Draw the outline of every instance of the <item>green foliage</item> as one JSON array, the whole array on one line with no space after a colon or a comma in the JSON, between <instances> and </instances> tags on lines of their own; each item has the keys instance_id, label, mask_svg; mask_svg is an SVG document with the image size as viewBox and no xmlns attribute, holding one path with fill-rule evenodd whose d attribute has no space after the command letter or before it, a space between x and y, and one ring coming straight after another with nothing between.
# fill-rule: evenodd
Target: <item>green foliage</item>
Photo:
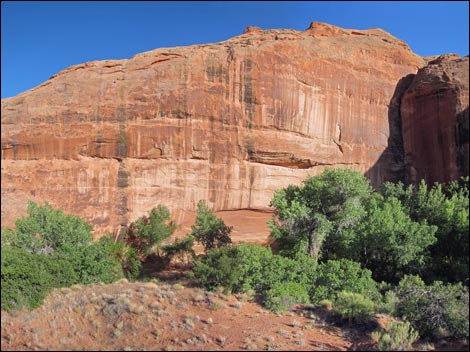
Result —
<instances>
[{"instance_id":1,"label":"green foliage","mask_svg":"<svg viewBox=\"0 0 470 352\"><path fill-rule=\"evenodd\" d=\"M74 264L74 262L70 257L71 252L59 252L52 255L37 255L35 260L42 260L44 266L47 271L53 278L51 282L51 287L68 287L75 284L80 283L80 274Z\"/></svg>"},{"instance_id":2,"label":"green foliage","mask_svg":"<svg viewBox=\"0 0 470 352\"><path fill-rule=\"evenodd\" d=\"M469 277L469 177L463 178L459 183L455 181L446 184L439 184L429 187L423 181L417 187L386 183L382 186L382 195L372 191L369 182L357 172L340 169L327 169L324 173L309 178L300 186L291 185L275 192L270 206L274 207L276 219L269 222L272 237L276 240L281 255L292 257L299 253L308 253L312 258L324 261L344 258L359 262L364 267L370 269L375 280L396 284L404 275L419 274L428 282L439 280L447 282L465 282Z\"/></svg>"},{"instance_id":3,"label":"green foliage","mask_svg":"<svg viewBox=\"0 0 470 352\"><path fill-rule=\"evenodd\" d=\"M205 256L195 259L193 267L192 276L200 285L210 290L214 290L218 287L224 287L227 292L248 292L253 290L263 296L274 287L286 282L295 282L304 288L306 292L311 285L315 264L309 257L305 256L294 259L287 258L272 254L270 249L250 244L242 244L232 247L224 247L210 250Z\"/></svg>"},{"instance_id":4,"label":"green foliage","mask_svg":"<svg viewBox=\"0 0 470 352\"><path fill-rule=\"evenodd\" d=\"M174 221L170 219L170 213L167 207L159 205L150 211L148 216L143 216L130 225L125 240L128 245L133 248L140 261L144 261L154 250L154 246L158 246L161 242L170 237L178 227Z\"/></svg>"},{"instance_id":5,"label":"green foliage","mask_svg":"<svg viewBox=\"0 0 470 352\"><path fill-rule=\"evenodd\" d=\"M367 198L372 191L369 181L359 173L351 170L341 169L326 169L322 174L308 178L301 186L292 186L276 191L270 204L274 209L278 221L270 221L271 235L278 240L281 249L286 254L291 255L297 253L307 254L314 259L318 259L323 242L327 236L331 234L333 230L340 231L345 231L359 222L363 216L364 212L362 204L363 199Z\"/></svg>"},{"instance_id":6,"label":"green foliage","mask_svg":"<svg viewBox=\"0 0 470 352\"><path fill-rule=\"evenodd\" d=\"M9 244L17 247L24 248L33 253L51 254L57 251L65 251L88 245L92 239L91 232L92 228L91 225L76 216L63 214L62 210L55 210L46 202L44 206L37 205L35 202L29 201L27 210L29 215L20 219L15 222L16 230L6 230L6 240ZM4 242L2 237L2 243Z\"/></svg>"},{"instance_id":7,"label":"green foliage","mask_svg":"<svg viewBox=\"0 0 470 352\"><path fill-rule=\"evenodd\" d=\"M123 241L121 241L112 244L112 251L113 255L121 264L123 272L127 279L132 280L136 280L140 275L142 271L142 262L138 259L136 250Z\"/></svg>"},{"instance_id":8,"label":"green foliage","mask_svg":"<svg viewBox=\"0 0 470 352\"><path fill-rule=\"evenodd\" d=\"M185 263L189 261L188 256L191 260L196 255L193 249L194 241L195 240L193 236L188 235L182 239L176 239L171 243L164 246L162 248L168 261L171 261L172 257L177 257L181 262Z\"/></svg>"},{"instance_id":9,"label":"green foliage","mask_svg":"<svg viewBox=\"0 0 470 352\"><path fill-rule=\"evenodd\" d=\"M354 322L358 324L361 324L369 320L374 313L374 302L367 297L361 294L344 291L338 293L335 301L333 310L335 314L339 315L343 319L347 319L350 324Z\"/></svg>"},{"instance_id":10,"label":"green foliage","mask_svg":"<svg viewBox=\"0 0 470 352\"><path fill-rule=\"evenodd\" d=\"M399 300L394 290L389 290L384 293L383 301L378 307L378 311L381 313L387 314L392 316L396 314L396 311Z\"/></svg>"},{"instance_id":11,"label":"green foliage","mask_svg":"<svg viewBox=\"0 0 470 352\"><path fill-rule=\"evenodd\" d=\"M436 226L437 230L435 234L437 240L429 249L429 261L421 273L428 283L437 280L452 282L464 282L469 276L469 177L464 177L459 182L455 181L444 184L437 183L429 188L423 181L416 187L410 186L406 187L401 183L396 184L386 183L382 186L385 197L394 197L400 200L407 212L414 221L421 222L425 220L428 224Z\"/></svg>"},{"instance_id":12,"label":"green foliage","mask_svg":"<svg viewBox=\"0 0 470 352\"><path fill-rule=\"evenodd\" d=\"M5 247L1 249L1 309L8 311L12 309L19 309L24 305L31 309L38 307L51 288L53 278L39 256L30 253L23 248Z\"/></svg>"},{"instance_id":13,"label":"green foliage","mask_svg":"<svg viewBox=\"0 0 470 352\"><path fill-rule=\"evenodd\" d=\"M265 306L272 311L277 312L282 312L292 306L296 304L306 304L310 302L307 288L303 285L297 282L279 282L274 285L271 289L266 292L266 297Z\"/></svg>"},{"instance_id":14,"label":"green foliage","mask_svg":"<svg viewBox=\"0 0 470 352\"><path fill-rule=\"evenodd\" d=\"M123 277L122 265L115 254L115 244L108 238L103 238L97 242L91 242L91 226L79 218L69 215L64 215L61 210L53 210L47 202L43 207L31 202L28 206L28 216L16 221L16 230L8 229L2 235L2 309L9 310L23 307L34 308L40 304L52 287L64 287L79 283L84 284L101 282L109 283Z\"/></svg>"},{"instance_id":15,"label":"green foliage","mask_svg":"<svg viewBox=\"0 0 470 352\"><path fill-rule=\"evenodd\" d=\"M427 286L418 276L405 276L396 289L396 293L399 300L397 306L397 315L403 319L409 321L419 332L421 336L432 337L438 339L443 337L462 338L468 338L469 334L469 294L468 289L461 284L449 284L445 285L441 282L437 281Z\"/></svg>"},{"instance_id":16,"label":"green foliage","mask_svg":"<svg viewBox=\"0 0 470 352\"><path fill-rule=\"evenodd\" d=\"M232 291L238 292L246 292L252 290L259 292L263 291L267 289L267 281L270 279L266 277L267 268L273 257L271 250L268 248L264 248L258 245L248 244L242 243L235 247L233 252L236 260L236 266L232 269L238 271L239 277L237 284L232 287Z\"/></svg>"},{"instance_id":17,"label":"green foliage","mask_svg":"<svg viewBox=\"0 0 470 352\"><path fill-rule=\"evenodd\" d=\"M265 265L262 272L263 272L262 279L258 282L262 292L271 288L278 282L296 282L309 289L311 289L314 278L317 264L315 260L304 254L304 255L299 254L294 258L288 258L278 255L273 255L271 259Z\"/></svg>"},{"instance_id":18,"label":"green foliage","mask_svg":"<svg viewBox=\"0 0 470 352\"><path fill-rule=\"evenodd\" d=\"M221 286L226 288L230 291L237 285L241 278L240 274L236 269L237 265L236 250L235 248L227 247L222 247L218 248L214 248L208 251L205 256L196 258L193 263L193 267L191 276L199 285L204 287L209 290L215 290L216 288Z\"/></svg>"},{"instance_id":19,"label":"green foliage","mask_svg":"<svg viewBox=\"0 0 470 352\"><path fill-rule=\"evenodd\" d=\"M111 283L124 277L124 275L121 263L115 255L113 242L108 237L103 237L98 241L83 249L79 249L76 253L76 258L70 258L75 262L76 270L79 274L81 284L102 283Z\"/></svg>"},{"instance_id":20,"label":"green foliage","mask_svg":"<svg viewBox=\"0 0 470 352\"><path fill-rule=\"evenodd\" d=\"M412 345L419 337L417 332L411 327L409 322L391 322L387 324L387 332L379 332L377 339L377 346L378 350L383 351L406 351L412 349Z\"/></svg>"},{"instance_id":21,"label":"green foliage","mask_svg":"<svg viewBox=\"0 0 470 352\"><path fill-rule=\"evenodd\" d=\"M312 302L317 303L324 299L335 300L340 291L345 291L362 294L375 301L380 300L381 296L377 289L377 283L372 279L370 270L361 268L360 264L346 259L330 260L325 263L319 264L314 274L314 278L310 296Z\"/></svg>"},{"instance_id":22,"label":"green foliage","mask_svg":"<svg viewBox=\"0 0 470 352\"><path fill-rule=\"evenodd\" d=\"M356 229L357 234L351 245L352 251L351 256L373 271L374 280L396 283L406 274L419 273L424 266L428 253L426 249L436 241L434 234L437 228L433 226L429 226L425 220L420 223L413 221L406 213L399 200L393 197L385 198L377 194L367 202L367 215Z\"/></svg>"},{"instance_id":23,"label":"green foliage","mask_svg":"<svg viewBox=\"0 0 470 352\"><path fill-rule=\"evenodd\" d=\"M215 216L203 200L200 200L197 205L197 214L195 224L191 227L192 231L191 234L197 241L203 245L206 252L211 249L229 245L232 243L230 236L230 232L232 231L232 227L226 226L222 219Z\"/></svg>"},{"instance_id":24,"label":"green foliage","mask_svg":"<svg viewBox=\"0 0 470 352\"><path fill-rule=\"evenodd\" d=\"M9 246L6 246L1 248L1 309L8 311L12 309L20 309L24 306L30 309L35 308L40 305L44 298L53 287L60 287L69 286L79 281L79 277L70 261L56 254L52 255L36 254L30 253L26 249Z\"/></svg>"},{"instance_id":25,"label":"green foliage","mask_svg":"<svg viewBox=\"0 0 470 352\"><path fill-rule=\"evenodd\" d=\"M266 281L270 279L265 276L267 266L273 256L270 250L257 245L243 244L233 247L222 247L209 250L205 256L194 261L193 270L193 276L200 284L210 290L214 289L221 286L226 288L227 291L234 292L246 292L250 290L260 291L265 290L267 285Z\"/></svg>"}]
</instances>

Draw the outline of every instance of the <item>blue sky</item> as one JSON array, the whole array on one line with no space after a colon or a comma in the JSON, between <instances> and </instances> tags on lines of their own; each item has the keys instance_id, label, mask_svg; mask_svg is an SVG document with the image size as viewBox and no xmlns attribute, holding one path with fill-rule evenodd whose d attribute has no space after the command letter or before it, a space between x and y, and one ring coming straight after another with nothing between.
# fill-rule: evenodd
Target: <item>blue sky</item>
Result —
<instances>
[{"instance_id":1,"label":"blue sky","mask_svg":"<svg viewBox=\"0 0 470 352\"><path fill-rule=\"evenodd\" d=\"M41 84L54 74L72 65L95 60L130 58L137 53L163 47L170 47L219 42L240 34L249 25L258 26L264 29L287 28L304 31L312 21L325 22L345 28L356 29L381 28L408 43L413 51L422 56L446 53L456 53L462 56L468 55L469 29L469 3L465 1L372 2L352 1L276 1L269 2L245 1L238 2L218 1L211 2L199 1L140 2L136 1L66 1L62 2L32 1L1 1L1 98L10 97Z\"/></svg>"}]
</instances>

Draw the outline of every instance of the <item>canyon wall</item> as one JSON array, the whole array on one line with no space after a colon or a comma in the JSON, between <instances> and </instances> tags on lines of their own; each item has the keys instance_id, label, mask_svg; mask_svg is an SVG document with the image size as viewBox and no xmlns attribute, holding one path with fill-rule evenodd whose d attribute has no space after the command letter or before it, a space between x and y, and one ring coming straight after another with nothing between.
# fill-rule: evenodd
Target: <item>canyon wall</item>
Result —
<instances>
[{"instance_id":1,"label":"canyon wall","mask_svg":"<svg viewBox=\"0 0 470 352\"><path fill-rule=\"evenodd\" d=\"M469 56L461 58L457 55L443 55L431 61L419 71L402 97L400 110L402 119L403 139L403 144L405 155L405 180L410 183L415 183L424 178L429 185L435 182L447 182L469 174Z\"/></svg>"},{"instance_id":2,"label":"canyon wall","mask_svg":"<svg viewBox=\"0 0 470 352\"><path fill-rule=\"evenodd\" d=\"M249 26L243 34L220 43L159 49L139 54L130 59L89 62L66 69L36 88L2 101L2 177L1 198L2 226L12 226L16 218L26 213L27 199L41 203L45 201L90 221L98 235L134 220L160 203L168 206L179 223L194 209L199 199L205 199L215 211L245 209L267 210L274 190L293 184L298 184L308 176L320 173L327 167L346 167L365 173L376 186L385 180L399 180L404 171L403 149L397 87L403 78L416 73L425 63L404 42L379 29L351 30L315 22L306 30L264 30Z\"/></svg>"}]
</instances>

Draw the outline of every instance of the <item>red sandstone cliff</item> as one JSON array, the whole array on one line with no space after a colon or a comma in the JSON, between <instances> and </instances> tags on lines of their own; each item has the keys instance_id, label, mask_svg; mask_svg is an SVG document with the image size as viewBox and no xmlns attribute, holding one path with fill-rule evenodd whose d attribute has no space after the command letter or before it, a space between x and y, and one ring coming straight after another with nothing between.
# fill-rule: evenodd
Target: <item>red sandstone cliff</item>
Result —
<instances>
[{"instance_id":1,"label":"red sandstone cliff","mask_svg":"<svg viewBox=\"0 0 470 352\"><path fill-rule=\"evenodd\" d=\"M436 182L447 182L469 174L469 56L461 58L457 55L443 55L429 62L430 63L419 71L402 97L401 111L406 169L406 181L415 183L423 178L430 184Z\"/></svg>"},{"instance_id":2,"label":"red sandstone cliff","mask_svg":"<svg viewBox=\"0 0 470 352\"><path fill-rule=\"evenodd\" d=\"M392 141L401 146L400 133L391 132L390 127L396 128L399 111L396 104L396 88L399 80L423 67L423 60L412 52L406 44L381 29L348 30L321 23L313 23L306 31L282 30L262 30L251 26L241 35L220 43L159 49L139 54L128 60L96 61L71 67L55 75L41 85L15 97L2 100L2 226L11 225L18 216L25 213L27 200L44 201L89 220L100 233L134 220L158 204L166 204L180 222L188 210L194 210L198 199L206 199L215 210L246 209L267 209L274 190L303 180L306 176L319 173L327 166L349 167L368 174L375 185L395 177L403 168L403 161L392 152L384 153Z\"/></svg>"}]
</instances>

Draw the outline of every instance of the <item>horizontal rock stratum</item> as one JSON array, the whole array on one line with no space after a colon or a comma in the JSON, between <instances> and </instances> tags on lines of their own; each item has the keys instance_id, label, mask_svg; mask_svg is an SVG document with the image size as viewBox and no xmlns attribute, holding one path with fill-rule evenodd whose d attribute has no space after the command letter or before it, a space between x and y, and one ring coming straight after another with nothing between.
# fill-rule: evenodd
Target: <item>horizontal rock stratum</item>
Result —
<instances>
[{"instance_id":1,"label":"horizontal rock stratum","mask_svg":"<svg viewBox=\"0 0 470 352\"><path fill-rule=\"evenodd\" d=\"M17 217L26 213L27 199L41 203L45 201L90 221L99 235L136 219L158 204L167 205L177 220L182 221L188 212L194 211L198 200L205 199L215 211L245 209L267 210L274 190L301 182L309 175L321 173L325 167L347 167L364 173L378 186L382 181L401 179L405 172L400 116L400 98L411 79L404 79L425 65L423 59L411 51L407 44L380 29L350 30L314 21L306 31L284 30L266 30L250 27L241 35L219 43L159 49L139 54L128 60L112 60L89 62L67 68L36 88L2 101L2 226L12 226Z\"/></svg>"}]
</instances>

